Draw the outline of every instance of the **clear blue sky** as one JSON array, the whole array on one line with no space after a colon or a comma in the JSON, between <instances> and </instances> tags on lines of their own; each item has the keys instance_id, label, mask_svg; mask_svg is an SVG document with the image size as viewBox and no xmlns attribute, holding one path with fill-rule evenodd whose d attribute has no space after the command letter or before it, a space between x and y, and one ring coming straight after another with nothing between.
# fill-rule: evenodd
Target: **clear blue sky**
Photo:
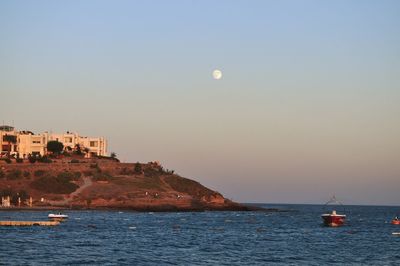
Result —
<instances>
[{"instance_id":1,"label":"clear blue sky","mask_svg":"<svg viewBox=\"0 0 400 266\"><path fill-rule=\"evenodd\" d=\"M262 202L322 203L333 194L347 203L362 204L400 204L400 1L206 1L4 1L0 2L0 118L22 130L62 132L68 130L88 135L104 135L109 139L111 151L115 151L123 161L159 161L183 175L195 179L237 201ZM211 73L216 68L223 70L222 80L213 80Z\"/></svg>"}]
</instances>

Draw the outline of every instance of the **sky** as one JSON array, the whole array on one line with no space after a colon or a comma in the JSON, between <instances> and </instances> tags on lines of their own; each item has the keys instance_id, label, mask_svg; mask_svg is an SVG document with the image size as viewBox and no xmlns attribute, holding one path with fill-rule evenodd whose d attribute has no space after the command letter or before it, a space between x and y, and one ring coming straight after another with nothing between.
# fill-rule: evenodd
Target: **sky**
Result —
<instances>
[{"instance_id":1,"label":"sky","mask_svg":"<svg viewBox=\"0 0 400 266\"><path fill-rule=\"evenodd\" d=\"M220 192L228 198L241 202L299 203L325 203L333 194L345 204L400 205L400 1L339 0L335 1L304 0L280 1L235 0L105 1L20 1L0 0L0 120L21 130L64 132L68 130L87 135L108 137L109 147L124 162L160 161L164 166ZM224 75L219 81L212 78L213 69L220 69Z\"/></svg>"}]
</instances>

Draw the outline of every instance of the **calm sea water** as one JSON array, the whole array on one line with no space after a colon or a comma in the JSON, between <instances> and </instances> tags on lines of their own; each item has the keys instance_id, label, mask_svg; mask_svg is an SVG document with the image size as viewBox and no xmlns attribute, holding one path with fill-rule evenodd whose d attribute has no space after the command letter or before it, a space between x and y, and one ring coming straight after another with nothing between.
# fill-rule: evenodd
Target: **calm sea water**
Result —
<instances>
[{"instance_id":1,"label":"calm sea water","mask_svg":"<svg viewBox=\"0 0 400 266\"><path fill-rule=\"evenodd\" d=\"M191 213L145 213L106 211L67 211L71 219L57 227L0 227L0 265L41 265L45 264L58 265L94 264L111 265L164 265L169 264L192 265L265 265L269 264L316 265L337 264L400 265L400 237L391 233L400 231L400 226L390 225L390 219L400 211L400 207L347 206L348 225L338 228L329 228L321 226L320 216L323 206L307 205L266 205L293 211L273 213L253 212L213 212ZM0 220L46 220L48 212L19 212L7 211L0 213Z\"/></svg>"}]
</instances>

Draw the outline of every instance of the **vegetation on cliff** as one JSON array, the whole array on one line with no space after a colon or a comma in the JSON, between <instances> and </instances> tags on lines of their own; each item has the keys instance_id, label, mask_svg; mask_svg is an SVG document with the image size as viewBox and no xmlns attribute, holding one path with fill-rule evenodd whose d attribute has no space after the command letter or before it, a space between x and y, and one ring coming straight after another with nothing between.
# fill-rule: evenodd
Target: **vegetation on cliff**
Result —
<instances>
[{"instance_id":1,"label":"vegetation on cliff","mask_svg":"<svg viewBox=\"0 0 400 266\"><path fill-rule=\"evenodd\" d=\"M37 190L48 193L57 194L69 194L75 191L79 186L76 184L71 182L74 178L74 174L67 172L63 172L55 176L46 175L42 176L35 180L31 183L31 187Z\"/></svg>"},{"instance_id":2,"label":"vegetation on cliff","mask_svg":"<svg viewBox=\"0 0 400 266\"><path fill-rule=\"evenodd\" d=\"M210 196L216 194L216 192L209 189L203 186L199 183L196 181L181 177L175 175L171 175L166 177L165 176L165 181L175 190L179 192L186 193L195 196L196 198L200 198L204 196Z\"/></svg>"}]
</instances>

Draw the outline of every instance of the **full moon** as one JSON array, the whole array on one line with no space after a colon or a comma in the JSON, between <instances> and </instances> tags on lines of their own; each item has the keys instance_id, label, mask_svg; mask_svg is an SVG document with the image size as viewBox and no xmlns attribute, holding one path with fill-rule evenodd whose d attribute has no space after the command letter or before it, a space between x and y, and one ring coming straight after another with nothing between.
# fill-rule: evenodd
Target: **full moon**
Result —
<instances>
[{"instance_id":1,"label":"full moon","mask_svg":"<svg viewBox=\"0 0 400 266\"><path fill-rule=\"evenodd\" d=\"M212 74L214 79L218 80L222 78L222 72L220 70L216 69L217 70L214 70Z\"/></svg>"}]
</instances>

